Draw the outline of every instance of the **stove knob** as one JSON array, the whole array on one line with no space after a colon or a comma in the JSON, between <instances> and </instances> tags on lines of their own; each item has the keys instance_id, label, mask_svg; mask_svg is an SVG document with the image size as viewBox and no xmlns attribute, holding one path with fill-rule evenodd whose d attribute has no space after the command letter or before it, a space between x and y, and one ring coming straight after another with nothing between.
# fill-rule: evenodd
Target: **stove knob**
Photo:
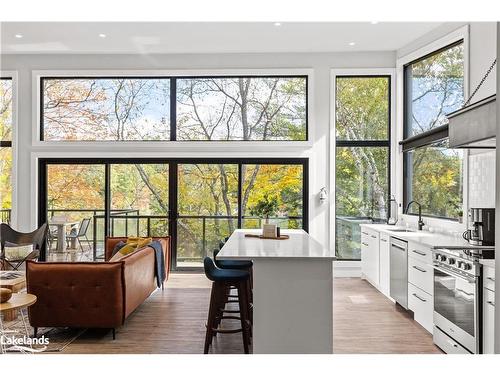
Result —
<instances>
[{"instance_id":1,"label":"stove knob","mask_svg":"<svg viewBox=\"0 0 500 375\"><path fill-rule=\"evenodd\" d=\"M463 263L462 269L465 270L471 270L472 268L471 264L465 263Z\"/></svg>"},{"instance_id":2,"label":"stove knob","mask_svg":"<svg viewBox=\"0 0 500 375\"><path fill-rule=\"evenodd\" d=\"M461 261L459 261L456 263L456 267L458 268L462 268L462 265L465 264Z\"/></svg>"},{"instance_id":3,"label":"stove knob","mask_svg":"<svg viewBox=\"0 0 500 375\"><path fill-rule=\"evenodd\" d=\"M440 261L445 262L447 259L447 257L443 255L442 256L441 254Z\"/></svg>"},{"instance_id":4,"label":"stove knob","mask_svg":"<svg viewBox=\"0 0 500 375\"><path fill-rule=\"evenodd\" d=\"M435 257L436 260L440 260L441 256L440 254L436 254Z\"/></svg>"},{"instance_id":5,"label":"stove knob","mask_svg":"<svg viewBox=\"0 0 500 375\"><path fill-rule=\"evenodd\" d=\"M454 265L455 263L455 259L453 258L449 258L448 260L448 264L450 265Z\"/></svg>"}]
</instances>

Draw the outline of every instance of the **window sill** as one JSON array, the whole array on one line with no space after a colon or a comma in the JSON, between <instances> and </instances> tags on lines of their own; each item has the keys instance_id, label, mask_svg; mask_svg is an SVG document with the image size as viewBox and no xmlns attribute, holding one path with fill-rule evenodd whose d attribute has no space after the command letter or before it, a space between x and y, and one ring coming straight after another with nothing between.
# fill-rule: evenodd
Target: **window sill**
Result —
<instances>
[{"instance_id":1,"label":"window sill","mask_svg":"<svg viewBox=\"0 0 500 375\"><path fill-rule=\"evenodd\" d=\"M50 148L51 150L68 147L82 149L82 148L105 149L134 149L150 149L167 151L172 149L179 150L211 150L215 149L220 150L253 150L258 151L263 149L267 150L286 149L310 149L313 145L313 141L34 141L31 147L38 148Z\"/></svg>"}]
</instances>

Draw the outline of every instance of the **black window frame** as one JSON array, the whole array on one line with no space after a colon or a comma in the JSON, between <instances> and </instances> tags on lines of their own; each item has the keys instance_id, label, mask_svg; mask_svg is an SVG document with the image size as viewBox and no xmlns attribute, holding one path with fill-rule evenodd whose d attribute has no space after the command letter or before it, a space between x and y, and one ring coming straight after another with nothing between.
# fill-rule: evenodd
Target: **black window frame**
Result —
<instances>
[{"instance_id":1,"label":"black window frame","mask_svg":"<svg viewBox=\"0 0 500 375\"><path fill-rule=\"evenodd\" d=\"M409 168L409 152L419 148L432 146L446 140L449 135L449 129L448 124L441 125L437 127L415 135L409 136L409 128L408 115L411 108L408 108L409 90L410 85L407 81L408 77L408 70L410 66L414 64L436 55L456 46L461 45L465 46L464 39L460 39L456 41L422 56L403 65L403 139L399 143L402 149L403 165L403 213L410 216L418 216L418 213L405 212L409 199L409 191L408 186L411 185L411 174ZM435 218L459 223L462 218L454 218L436 215L431 215L426 213L422 213L422 217ZM462 190L462 205L464 201L464 193ZM464 85L466 73L464 68ZM465 49L464 47L464 61L465 59ZM464 101L465 99L465 91L464 93Z\"/></svg>"},{"instance_id":2,"label":"black window frame","mask_svg":"<svg viewBox=\"0 0 500 375\"><path fill-rule=\"evenodd\" d=\"M335 147L338 148L360 147L373 148L387 148L388 152L387 175L388 195L387 196L387 214L390 215L390 198L392 194L391 183L391 171L392 149L391 145L392 137L392 80L393 78L391 74L340 74L335 76L335 85L334 90L337 91L337 78L384 78L388 79L388 116L387 139L381 140L351 140L335 139ZM336 261L361 261L361 259L342 259L340 258ZM335 201L337 201L337 189L335 189ZM335 221L337 216L335 211ZM338 103L334 103L335 107Z\"/></svg>"},{"instance_id":3,"label":"black window frame","mask_svg":"<svg viewBox=\"0 0 500 375\"><path fill-rule=\"evenodd\" d=\"M0 139L0 149L4 148L9 149L11 153L13 159L13 143L12 138L10 140L6 140ZM14 92L16 82L12 76L0 76L0 80L6 80L11 81L12 92ZM12 205L12 201L10 209L3 209L0 206L2 213L6 212L7 218L8 223L11 221L12 209L13 209ZM13 138L14 130L14 123L11 123L11 136ZM13 181L11 181L11 198L13 193L12 189L13 185ZM11 174L11 178L13 173L14 165L12 165ZM14 106L12 102L11 111L14 111ZM14 96L12 96L12 100L14 100ZM13 112L11 115L14 116ZM4 212L3 210L8 210Z\"/></svg>"},{"instance_id":4,"label":"black window frame","mask_svg":"<svg viewBox=\"0 0 500 375\"><path fill-rule=\"evenodd\" d=\"M308 233L309 227L309 158L303 158L126 158L68 158L38 158L38 226L46 222L48 206L47 197L48 189L47 182L47 166L52 165L83 164L97 164L105 166L105 179L104 183L105 195L104 205L105 209L104 237L108 236L110 232L111 184L111 164L169 164L169 196L168 229L171 240L171 271L200 271L202 267L177 267L177 220L183 216L178 213L178 164L238 164L238 198L237 229L242 228L243 217L241 207L241 199L243 184L243 177L241 173L242 165L253 165L257 164L274 165L301 165L303 174L302 185L302 229ZM46 250L44 249L39 257L41 261L46 261Z\"/></svg>"},{"instance_id":5,"label":"black window frame","mask_svg":"<svg viewBox=\"0 0 500 375\"><path fill-rule=\"evenodd\" d=\"M154 76L120 75L90 76L68 76L64 75L58 76L43 76L39 77L39 127L39 140L43 142L49 142L53 143L64 142L70 142L74 143L83 142L113 142L113 140L100 141L98 140L77 140L73 141L57 140L44 140L44 80L67 80L92 79L165 79L170 81L170 130L170 139L166 140L129 140L115 141L120 143L133 142L178 142L182 143L197 142L243 142L247 143L256 142L309 142L309 75L305 74L252 75L248 74L245 75L182 75L170 76L152 75ZM242 78L301 78L305 79L305 103L306 107L305 114L305 139L301 140L177 140L177 80L186 79L205 79Z\"/></svg>"},{"instance_id":6,"label":"black window frame","mask_svg":"<svg viewBox=\"0 0 500 375\"><path fill-rule=\"evenodd\" d=\"M10 140L6 140L0 139L0 147L3 148L12 148L12 139ZM14 89L14 82L15 84L13 77L1 76L0 75L0 80L6 80L11 81L12 89L13 91ZM14 130L13 128L14 124L11 124L12 130L13 131ZM13 106L12 109L13 110L14 110Z\"/></svg>"}]
</instances>

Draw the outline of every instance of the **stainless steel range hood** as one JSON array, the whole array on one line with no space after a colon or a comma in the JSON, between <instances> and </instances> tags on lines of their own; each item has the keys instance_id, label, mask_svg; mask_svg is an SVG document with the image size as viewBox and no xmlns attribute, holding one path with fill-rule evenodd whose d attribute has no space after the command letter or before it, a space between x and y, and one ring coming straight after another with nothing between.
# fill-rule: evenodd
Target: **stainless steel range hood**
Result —
<instances>
[{"instance_id":1,"label":"stainless steel range hood","mask_svg":"<svg viewBox=\"0 0 500 375\"><path fill-rule=\"evenodd\" d=\"M493 95L480 101L458 110L447 115L449 122L449 148L496 148L496 95Z\"/></svg>"}]
</instances>

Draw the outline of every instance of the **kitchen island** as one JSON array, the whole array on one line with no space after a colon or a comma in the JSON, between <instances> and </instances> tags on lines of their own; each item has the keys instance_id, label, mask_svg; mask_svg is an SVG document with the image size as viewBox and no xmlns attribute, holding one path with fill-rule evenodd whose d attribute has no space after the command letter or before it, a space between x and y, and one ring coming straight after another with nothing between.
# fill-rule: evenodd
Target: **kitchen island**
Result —
<instances>
[{"instance_id":1,"label":"kitchen island","mask_svg":"<svg viewBox=\"0 0 500 375\"><path fill-rule=\"evenodd\" d=\"M218 255L218 259L237 260L253 260L253 354L333 354L333 262L336 256L303 230L281 230L282 234L290 236L289 239L282 240L245 237L245 234L260 234L262 230L238 229L231 236Z\"/></svg>"}]
</instances>

